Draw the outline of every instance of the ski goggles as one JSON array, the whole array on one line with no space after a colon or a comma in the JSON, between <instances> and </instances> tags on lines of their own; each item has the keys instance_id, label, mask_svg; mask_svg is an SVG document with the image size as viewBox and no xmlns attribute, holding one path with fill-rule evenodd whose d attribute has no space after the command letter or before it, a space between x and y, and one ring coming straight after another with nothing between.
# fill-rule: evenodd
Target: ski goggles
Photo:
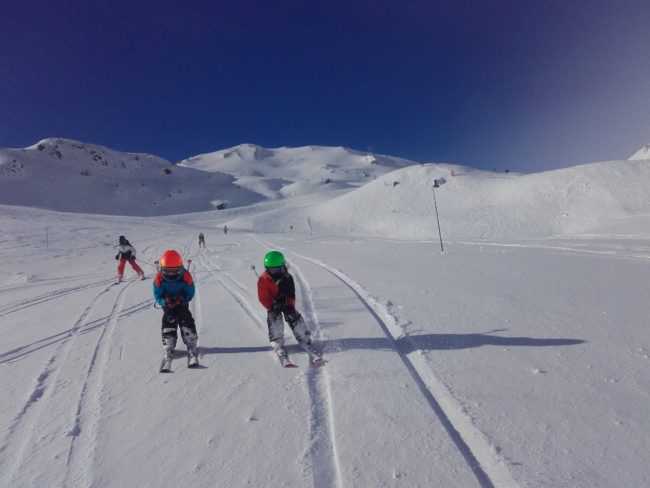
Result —
<instances>
[{"instance_id":1,"label":"ski goggles","mask_svg":"<svg viewBox=\"0 0 650 488\"><path fill-rule=\"evenodd\" d=\"M267 267L266 269L271 275L275 275L284 274L286 271L286 267L284 266L280 266L278 267Z\"/></svg>"},{"instance_id":2,"label":"ski goggles","mask_svg":"<svg viewBox=\"0 0 650 488\"><path fill-rule=\"evenodd\" d=\"M183 269L183 267L163 267L162 270L162 274L167 277L172 277L170 278L178 277L181 273Z\"/></svg>"}]
</instances>

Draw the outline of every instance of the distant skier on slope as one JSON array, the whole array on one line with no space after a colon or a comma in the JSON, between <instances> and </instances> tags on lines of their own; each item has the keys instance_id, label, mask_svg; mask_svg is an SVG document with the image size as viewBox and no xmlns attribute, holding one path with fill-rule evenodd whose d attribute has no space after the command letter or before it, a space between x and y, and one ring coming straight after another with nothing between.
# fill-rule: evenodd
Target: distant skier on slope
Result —
<instances>
[{"instance_id":1,"label":"distant skier on slope","mask_svg":"<svg viewBox=\"0 0 650 488\"><path fill-rule=\"evenodd\" d=\"M267 310L267 321L269 337L273 348L282 361L288 355L284 346L284 326L283 315L292 331L295 338L301 347L307 352L314 363L319 363L323 360L313 352L310 333L301 314L296 310L295 287L293 278L289 272L283 254L277 251L269 251L264 258L265 272L260 275L258 281L258 299Z\"/></svg>"},{"instance_id":2,"label":"distant skier on slope","mask_svg":"<svg viewBox=\"0 0 650 488\"><path fill-rule=\"evenodd\" d=\"M122 234L118 239L119 244L117 247L117 254L114 259L119 260L117 271L118 282L123 281L124 269L127 261L142 280L145 279L144 272L138 265L136 262L136 250Z\"/></svg>"},{"instance_id":3,"label":"distant skier on slope","mask_svg":"<svg viewBox=\"0 0 650 488\"><path fill-rule=\"evenodd\" d=\"M227 225L224 225L223 231L225 235L226 234L228 233L228 229Z\"/></svg>"},{"instance_id":4,"label":"distant skier on slope","mask_svg":"<svg viewBox=\"0 0 650 488\"><path fill-rule=\"evenodd\" d=\"M199 241L199 248L203 247L204 249L205 247L205 237L203 233L200 233L198 237Z\"/></svg>"},{"instance_id":5,"label":"distant skier on slope","mask_svg":"<svg viewBox=\"0 0 650 488\"><path fill-rule=\"evenodd\" d=\"M163 363L160 371L169 371L177 340L177 328L180 328L182 339L188 349L188 366L198 366L198 349L197 345L198 337L194 320L189 307L189 302L193 299L195 292L195 287L192 276L189 271L184 268L182 258L176 250L166 250L159 260L160 269L155 276L153 287L153 292L156 303L163 308L162 327L162 340L164 351Z\"/></svg>"}]
</instances>

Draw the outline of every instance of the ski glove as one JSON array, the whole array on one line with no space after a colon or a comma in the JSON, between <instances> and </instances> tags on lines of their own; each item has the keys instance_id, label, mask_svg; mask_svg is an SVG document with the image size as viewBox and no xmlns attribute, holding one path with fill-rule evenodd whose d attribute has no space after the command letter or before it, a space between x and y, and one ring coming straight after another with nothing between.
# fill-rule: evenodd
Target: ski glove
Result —
<instances>
[{"instance_id":1,"label":"ski glove","mask_svg":"<svg viewBox=\"0 0 650 488\"><path fill-rule=\"evenodd\" d=\"M281 312L282 310L282 303L277 301L274 301L270 309L268 310L271 312Z\"/></svg>"},{"instance_id":2,"label":"ski glove","mask_svg":"<svg viewBox=\"0 0 650 488\"><path fill-rule=\"evenodd\" d=\"M182 305L184 303L182 299L179 297L173 298L169 297L165 297L165 308L173 309L174 307L178 305Z\"/></svg>"},{"instance_id":3,"label":"ski glove","mask_svg":"<svg viewBox=\"0 0 650 488\"><path fill-rule=\"evenodd\" d=\"M119 254L115 256L115 260L119 260Z\"/></svg>"}]
</instances>

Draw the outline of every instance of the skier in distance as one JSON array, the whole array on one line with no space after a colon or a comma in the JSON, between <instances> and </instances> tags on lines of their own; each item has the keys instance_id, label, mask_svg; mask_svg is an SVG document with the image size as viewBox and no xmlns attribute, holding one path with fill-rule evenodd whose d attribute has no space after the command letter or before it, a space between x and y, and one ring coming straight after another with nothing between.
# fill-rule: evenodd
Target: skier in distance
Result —
<instances>
[{"instance_id":1,"label":"skier in distance","mask_svg":"<svg viewBox=\"0 0 650 488\"><path fill-rule=\"evenodd\" d=\"M199 241L199 248L203 247L204 249L205 247L205 237L203 233L200 233L198 237Z\"/></svg>"},{"instance_id":2,"label":"skier in distance","mask_svg":"<svg viewBox=\"0 0 650 488\"><path fill-rule=\"evenodd\" d=\"M136 262L136 250L122 234L118 239L119 244L117 247L117 254L114 258L120 262L118 262L117 275L118 282L123 281L124 269L127 261L142 280L146 279L143 271Z\"/></svg>"},{"instance_id":3,"label":"skier in distance","mask_svg":"<svg viewBox=\"0 0 650 488\"><path fill-rule=\"evenodd\" d=\"M180 254L174 250L167 250L162 255L159 261L160 268L155 277L153 287L153 292L156 303L163 308L162 327L162 340L164 352L164 359L171 361L177 340L177 328L180 328L182 339L188 349L188 365L198 365L198 349L197 345L198 337L194 319L189 308L189 302L193 299L195 292L195 285L191 274L184 266Z\"/></svg>"}]
</instances>

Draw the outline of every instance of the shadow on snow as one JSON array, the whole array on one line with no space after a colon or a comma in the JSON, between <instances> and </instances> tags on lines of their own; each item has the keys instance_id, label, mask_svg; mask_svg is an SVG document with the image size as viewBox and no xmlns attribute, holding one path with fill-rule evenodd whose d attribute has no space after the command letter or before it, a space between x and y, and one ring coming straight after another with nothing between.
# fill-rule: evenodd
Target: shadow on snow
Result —
<instances>
[{"instance_id":1,"label":"shadow on snow","mask_svg":"<svg viewBox=\"0 0 650 488\"><path fill-rule=\"evenodd\" d=\"M410 335L395 339L386 337L368 338L350 338L330 340L318 340L314 342L318 351L328 353L362 349L396 351L404 355L419 350L455 350L475 348L485 346L514 347L544 347L577 345L587 342L580 339L558 338L550 338L512 337L491 335L491 332L500 332L506 329L502 329L484 333L456 334L430 334ZM0 364L6 363L71 337L73 331L68 330L36 342L27 346L20 347L0 354ZM199 343L201 355L220 354L230 354L268 352L272 350L270 345L256 346L218 347L205 346ZM83 334L106 324L110 317L102 317L79 328L78 332ZM296 344L287 344L286 347L289 353L301 352L302 348ZM127 316L139 311L141 304L128 311L124 312L119 316Z\"/></svg>"},{"instance_id":2,"label":"shadow on snow","mask_svg":"<svg viewBox=\"0 0 650 488\"><path fill-rule=\"evenodd\" d=\"M426 334L405 336L395 340L386 337L370 338L351 338L316 341L316 346L324 352L339 352L359 349L397 351L404 355L419 350L454 350L467 349L488 346L511 347L546 347L578 345L587 342L581 339L559 338L548 338L516 337L499 336L488 333L472 333L468 334ZM271 350L270 346L218 347L210 347L200 346L202 354L229 354L263 352L267 352ZM288 353L303 351L297 344L287 344Z\"/></svg>"}]
</instances>

